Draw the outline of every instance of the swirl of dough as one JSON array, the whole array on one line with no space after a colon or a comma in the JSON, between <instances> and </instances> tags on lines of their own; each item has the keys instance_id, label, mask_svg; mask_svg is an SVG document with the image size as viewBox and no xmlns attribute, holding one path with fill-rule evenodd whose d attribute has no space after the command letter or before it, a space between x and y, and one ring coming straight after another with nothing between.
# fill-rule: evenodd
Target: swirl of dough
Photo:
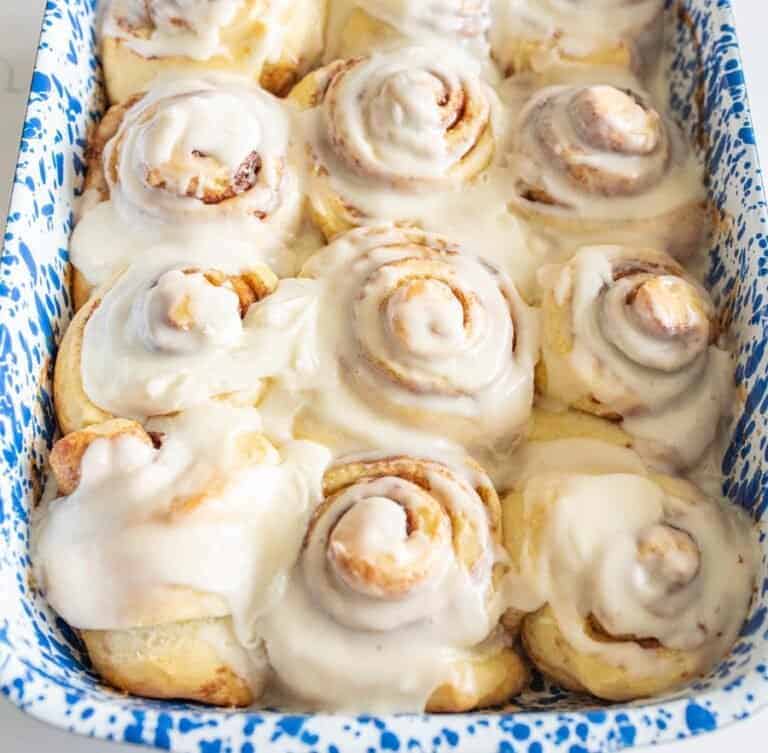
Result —
<instances>
[{"instance_id":1,"label":"swirl of dough","mask_svg":"<svg viewBox=\"0 0 768 753\"><path fill-rule=\"evenodd\" d=\"M167 263L161 253L155 263L132 266L92 298L76 315L63 338L56 364L54 379L54 396L58 420L65 434L116 416L138 419L175 412L214 398L253 403L261 393L262 380L290 367L283 345L290 340L286 322L278 326L269 320L269 312L282 310L291 303L274 292L279 282L267 267L255 266L232 275L183 263Z\"/></svg>"},{"instance_id":2,"label":"swirl of dough","mask_svg":"<svg viewBox=\"0 0 768 753\"><path fill-rule=\"evenodd\" d=\"M605 85L591 87L552 89L538 99L525 119L526 127L521 135L520 149L528 154L540 153L573 183L578 185L585 193L605 196L637 194L659 180L667 168L670 157L669 139L660 115L636 94Z\"/></svg>"},{"instance_id":3,"label":"swirl of dough","mask_svg":"<svg viewBox=\"0 0 768 753\"><path fill-rule=\"evenodd\" d=\"M543 289L543 349L538 381L541 391L576 408L621 421L624 429L637 440L638 446L676 466L689 466L697 461L714 438L719 419L729 410L733 391L733 368L728 354L714 344L719 334L713 303L706 291L693 281L669 255L653 250L611 246L582 248L568 264L547 269L541 276Z\"/></svg>"},{"instance_id":4,"label":"swirl of dough","mask_svg":"<svg viewBox=\"0 0 768 753\"><path fill-rule=\"evenodd\" d=\"M519 437L530 415L533 393L533 369L538 355L538 323L507 277L483 261L465 254L440 236L384 226L354 230L308 260L302 275L320 280L325 291L320 303L321 348L329 370L339 373L341 391L351 386L357 397L378 413L386 413L407 425L429 429L464 443L481 442L489 446L498 441L512 443ZM328 420L338 412L331 405Z\"/></svg>"},{"instance_id":5,"label":"swirl of dough","mask_svg":"<svg viewBox=\"0 0 768 753\"><path fill-rule=\"evenodd\" d=\"M748 610L756 575L755 545L747 518L706 496L692 484L671 477L608 473L585 474L553 472L531 476L504 500L504 521L511 555L521 569L537 585L544 607L523 619L522 633L527 652L540 669L568 688L614 700L630 700L669 691L710 670L735 641Z\"/></svg>"},{"instance_id":6,"label":"swirl of dough","mask_svg":"<svg viewBox=\"0 0 768 753\"><path fill-rule=\"evenodd\" d=\"M512 206L524 215L560 231L595 234L608 229L642 231L663 241L676 255L685 255L696 249L707 228L699 168L678 127L651 105L647 96L632 88L626 88L628 77L614 83L577 84L549 85L533 95L521 112L513 153L515 192Z\"/></svg>"},{"instance_id":7,"label":"swirl of dough","mask_svg":"<svg viewBox=\"0 0 768 753\"><path fill-rule=\"evenodd\" d=\"M323 114L327 136L336 153L352 171L376 181L399 185L406 184L427 189L436 184L452 180L480 143L489 127L490 107L480 82L418 51L407 52L353 62L342 68L332 79L324 94Z\"/></svg>"},{"instance_id":8,"label":"swirl of dough","mask_svg":"<svg viewBox=\"0 0 768 753\"><path fill-rule=\"evenodd\" d=\"M524 684L526 675L518 656L501 644L478 648L497 627L499 614L493 604L496 545L500 538L498 497L486 475L472 463L463 466L403 456L374 456L340 461L329 469L324 480L324 498L310 522L301 559L285 602L265 631L267 645L279 678L302 696L311 699L332 689L331 707L345 707L355 689L375 688L374 697L385 687L417 708L466 709L501 701ZM302 647L292 657L286 653L287 643L303 630L319 632L315 641L300 640ZM414 666L406 668L396 652L407 642L406 655L418 649L422 654ZM340 661L334 652L341 643L349 647L349 655ZM326 685L311 682L318 674L334 680ZM395 680L394 672L406 672L407 682ZM287 619L295 626L286 634L281 627ZM454 650L463 658L445 661ZM350 659L356 662L353 675L348 675ZM455 677L465 680L456 687Z\"/></svg>"},{"instance_id":9,"label":"swirl of dough","mask_svg":"<svg viewBox=\"0 0 768 753\"><path fill-rule=\"evenodd\" d=\"M261 89L226 80L180 79L155 88L123 110L119 128L103 149L103 170L109 196L125 216L166 221L208 222L225 219L249 219L280 231L294 213L298 197L297 181L288 159L290 131L289 118L280 102Z\"/></svg>"},{"instance_id":10,"label":"swirl of dough","mask_svg":"<svg viewBox=\"0 0 768 753\"><path fill-rule=\"evenodd\" d=\"M409 46L398 51L331 63L307 76L293 91L290 98L311 111L308 142L314 180L310 199L314 217L327 237L361 224L374 209L366 208L371 192L387 189L410 195L457 187L477 176L490 162L495 147L491 119L491 94L457 51L438 60L433 49Z\"/></svg>"}]
</instances>

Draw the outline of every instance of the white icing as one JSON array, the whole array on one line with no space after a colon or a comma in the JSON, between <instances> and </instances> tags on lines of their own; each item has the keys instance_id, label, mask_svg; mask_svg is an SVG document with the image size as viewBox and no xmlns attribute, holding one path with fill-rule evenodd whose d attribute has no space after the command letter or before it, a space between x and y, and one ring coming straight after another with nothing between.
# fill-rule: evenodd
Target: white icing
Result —
<instances>
[{"instance_id":1,"label":"white icing","mask_svg":"<svg viewBox=\"0 0 768 753\"><path fill-rule=\"evenodd\" d=\"M127 111L115 136L104 149L104 166L111 197L121 212L131 218L148 216L167 221L169 215L189 221L215 219L217 215L233 212L260 220L279 211L288 195L296 190L296 178L287 167L290 138L290 119L279 101L258 87L244 86L242 79L219 77L171 80L154 88ZM208 192L220 193L232 192L231 197L212 203L203 200ZM150 170L156 170L165 184L157 188L148 183ZM248 162L255 155L255 166ZM117 176L110 169L113 163Z\"/></svg>"},{"instance_id":2,"label":"white icing","mask_svg":"<svg viewBox=\"0 0 768 753\"><path fill-rule=\"evenodd\" d=\"M288 381L294 371L304 372L302 339L306 333L301 309L296 306L297 294L303 290L300 280L283 280L273 294L251 306L242 319L237 296L229 287L214 287L199 272L183 274L183 270L207 268L181 249L165 249L154 262L133 266L116 280L106 293L85 326L81 360L81 375L86 396L99 407L119 416L142 419L191 407L215 396L258 392L263 378L273 378ZM191 320L174 327L168 316L180 306Z\"/></svg>"},{"instance_id":3,"label":"white icing","mask_svg":"<svg viewBox=\"0 0 768 753\"><path fill-rule=\"evenodd\" d=\"M733 364L729 354L708 343L712 310L708 295L694 284L682 280L680 276L649 268L642 251L633 256L632 249L603 246L581 249L570 264L541 276L545 290L554 290L557 304L568 306L573 345L568 356L558 356L545 341L544 356L547 367L548 392L571 404L591 395L608 410L623 417L623 428L641 440L637 447L656 460L675 466L689 467L699 459L715 437L720 417L731 410L733 398ZM692 332L677 329L677 321L651 322L638 318L637 308L627 303L628 297L647 281L683 286L675 295L684 295L686 321L696 323ZM631 273L614 280L614 270L628 267ZM666 257L650 257L657 264Z\"/></svg>"},{"instance_id":4,"label":"white icing","mask_svg":"<svg viewBox=\"0 0 768 753\"><path fill-rule=\"evenodd\" d=\"M451 50L441 58L436 59L436 49L429 47L409 47L386 54L379 54L352 64L333 77L318 112L320 134L315 138L326 139L329 147L348 169L367 178L370 183L412 189L433 187L434 182L451 183L450 171L473 149L489 126L493 92L480 80L478 63L457 50Z\"/></svg>"},{"instance_id":5,"label":"white icing","mask_svg":"<svg viewBox=\"0 0 768 753\"><path fill-rule=\"evenodd\" d=\"M363 11L372 17L389 25L397 34L395 39L384 38L372 41L375 49L399 46L406 40L420 42L448 42L483 57L488 55L487 32L491 25L490 0L331 0L326 45L326 60L330 61L342 53L349 55L351 51L341 44L342 34L351 35L346 28L350 15L355 11Z\"/></svg>"},{"instance_id":6,"label":"white icing","mask_svg":"<svg viewBox=\"0 0 768 753\"><path fill-rule=\"evenodd\" d=\"M608 68L572 77L574 82L544 87L530 95L531 79L522 76L519 83L511 81L506 93L512 104L522 105L514 127L514 139L510 161L515 186L514 201L523 210L557 218L607 223L614 226L624 222L651 219L704 199L701 165L674 123L652 107L648 97L627 73ZM527 198L521 187L546 193L555 204ZM648 223L648 233L661 232Z\"/></svg>"},{"instance_id":7,"label":"white icing","mask_svg":"<svg viewBox=\"0 0 768 753\"><path fill-rule=\"evenodd\" d=\"M326 423L340 427L372 448L410 446L419 439L408 426L469 446L492 447L515 441L529 417L533 394L533 371L538 349L538 322L506 277L487 264L461 253L438 237L409 235L391 227L352 231L309 260L302 273L319 281L319 315L317 331L319 373L313 385L312 413Z\"/></svg>"},{"instance_id":8,"label":"white icing","mask_svg":"<svg viewBox=\"0 0 768 753\"><path fill-rule=\"evenodd\" d=\"M71 260L92 286L100 284L160 242L178 243L196 250L220 248L236 255L248 243L250 258L272 261L284 275L296 271L290 255L284 252L284 243L297 231L302 200L299 177L295 170L290 117L283 104L268 93L233 76L211 75L201 78L170 79L160 84L127 111L117 133L104 149L103 164L110 192L109 200L87 209L76 228L71 243Z\"/></svg>"},{"instance_id":9,"label":"white icing","mask_svg":"<svg viewBox=\"0 0 768 753\"><path fill-rule=\"evenodd\" d=\"M576 474L551 473L535 476L522 486L526 514L544 529L536 532L536 545L529 540L523 550L523 569L537 586L542 603L549 603L567 640L579 651L598 655L639 675L664 669L664 658L632 641L596 641L584 630L584 620L592 614L611 635L656 639L665 647L694 653L697 669L706 672L736 639L752 596L758 556L748 520L735 511L704 497L694 487L686 486L683 497L642 476L623 473L587 476ZM643 555L643 546L652 542L656 548Z\"/></svg>"},{"instance_id":10,"label":"white icing","mask_svg":"<svg viewBox=\"0 0 768 753\"><path fill-rule=\"evenodd\" d=\"M516 62L520 46L527 42L541 42L543 47L532 57L534 68L542 68L561 59L559 52L571 57L584 57L606 48L612 48L621 43L628 45L634 57L642 56L647 48L659 48L662 34L661 23L664 0L491 0L493 20L490 30L490 38L494 57L504 69L508 68ZM634 64L643 64L649 61L634 59ZM547 49L554 43L558 46L556 50Z\"/></svg>"},{"instance_id":11,"label":"white icing","mask_svg":"<svg viewBox=\"0 0 768 753\"><path fill-rule=\"evenodd\" d=\"M240 641L248 646L253 642L252 623L278 599L287 573L296 559L309 511L320 495L320 481L329 457L324 447L306 442L293 442L278 449L269 448L261 463L244 461L237 449L248 436L261 430L258 412L210 404L177 417L149 422L148 429L163 435L160 450L131 436L93 441L83 456L79 486L71 495L51 502L36 534L35 561L37 579L52 606L74 627L103 630L124 629L154 624L154 614L164 609L169 589L185 587L199 593L220 597L225 607L212 616L232 613Z\"/></svg>"},{"instance_id":12,"label":"white icing","mask_svg":"<svg viewBox=\"0 0 768 753\"><path fill-rule=\"evenodd\" d=\"M102 25L102 36L120 40L136 53L146 58L184 57L199 61L205 61L215 57L231 58L234 51L227 43L227 38L238 34L249 41L247 67L256 73L266 61L272 61L279 57L292 9L290 0L111 0Z\"/></svg>"},{"instance_id":13,"label":"white icing","mask_svg":"<svg viewBox=\"0 0 768 753\"><path fill-rule=\"evenodd\" d=\"M103 155L110 200L85 197L70 249L73 263L91 286L109 283L85 329L81 363L83 387L92 402L116 415L140 420L164 438L159 450L130 437L96 440L85 453L79 486L71 496L47 501L35 524L34 559L37 579L55 609L76 628L123 629L165 621L173 607L233 619L234 630L215 622L204 637L242 677L263 676L267 660L289 701L331 710L420 711L457 662L507 645L498 618L510 606L530 612L548 601L572 644L634 667L648 660L635 643L596 644L583 632L583 617L592 612L615 633L650 635L670 646L697 652L704 670L734 641L749 599L754 563L745 523L715 503L678 500L644 478L647 466L634 452L587 439L528 444L514 451L530 416L539 339L537 314L524 302L538 297L537 281L572 312L574 347L567 364L547 368L547 380L563 398L591 395L615 406L647 463L689 467L701 456L733 397L729 354L711 343L709 302L687 307L687 337L658 337L655 329L682 315L654 302L630 303L636 277L614 281L608 257L622 251L591 248L570 259L575 237L526 220L514 188L520 179L549 193L565 206L536 208L547 216L603 223L611 243L639 242L628 222L655 217L704 197L700 167L676 126L648 106L636 107L618 90L640 91L632 73L604 68L515 77L503 86L488 60L487 30L501 64L518 39L558 37L558 53L583 54L609 42L651 43L660 0L490 0L337 0L330 9L328 60L352 11L359 8L393 28L374 55L340 70L314 108L302 113L240 79L218 75L160 80L130 109ZM293 3L230 0L114 0L104 30L144 56L229 57L228 41L241 25L261 19L267 29L251 50L254 69L278 54ZM470 567L456 554L453 523L445 521L433 531L413 530L407 510L422 503L423 490L404 478L365 478L331 498L310 523L330 457L363 451L436 458L454 470L452 479L430 469L427 485L478 532L480 558ZM458 461L468 452L480 458L500 489L522 488L531 507L557 486L542 549L496 583L493 569L508 560L491 539L488 516L475 490L479 475ZM319 206L341 199L362 227L320 250L317 234L298 227L305 195ZM238 275L261 261L284 277L276 291L244 313L232 287L211 285L198 270ZM687 554L637 565L637 540L670 536L667 521L692 534L702 554L698 571ZM277 443L260 463L242 463L242 440L261 431ZM656 242L659 229L647 222L642 245ZM584 191L563 167L589 175ZM197 506L179 504L202 492L209 496ZM428 235L396 229L392 222L422 228ZM318 434L327 447L294 439ZM679 580L688 584L670 596L665 586ZM692 284L679 295L703 296ZM259 411L243 406L260 395Z\"/></svg>"},{"instance_id":14,"label":"white icing","mask_svg":"<svg viewBox=\"0 0 768 753\"><path fill-rule=\"evenodd\" d=\"M404 528L393 517L392 507L416 503L421 492L413 483L395 477L361 480L339 493L311 528L306 548L281 604L266 617L261 626L270 660L282 684L305 701L333 710L410 711L422 710L432 692L449 677L449 666L488 637L505 606L489 599L494 554L484 505L459 467L451 478L427 468L425 475L433 496L450 512L475 526L480 558L469 570L450 545L450 524L447 541L439 537L428 547L416 536L403 541ZM365 551L372 555L383 545L396 561L382 567L398 571L403 563L423 565L425 560L412 556L414 548L434 559L434 567L409 590L397 595L351 587L337 576L329 559L329 538L345 521L348 526L362 527L357 534L365 539L377 536L379 545ZM380 533L366 530L380 522L384 514L390 527L383 542Z\"/></svg>"}]
</instances>

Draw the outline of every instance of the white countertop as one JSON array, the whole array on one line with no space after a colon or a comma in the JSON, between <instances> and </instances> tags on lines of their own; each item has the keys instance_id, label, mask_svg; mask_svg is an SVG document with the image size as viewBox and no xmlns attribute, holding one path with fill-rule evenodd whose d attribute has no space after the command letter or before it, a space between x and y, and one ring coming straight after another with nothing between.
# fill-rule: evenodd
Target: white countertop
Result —
<instances>
[{"instance_id":1,"label":"white countertop","mask_svg":"<svg viewBox=\"0 0 768 753\"><path fill-rule=\"evenodd\" d=\"M0 229L4 226L9 186L15 162L28 85L30 80L44 0L0 0L0 28L3 33L0 42ZM5 701L0 699L0 753L131 753L137 750L132 746L110 744L69 735L29 718ZM765 47L764 30L768 25L768 5L760 0L730 0L735 9L758 141L768 151L768 81L761 75L763 62L768 61L768 51ZM721 753L726 750L750 753L765 750L768 737L768 712L760 716L700 738L659 748L660 753Z\"/></svg>"}]
</instances>

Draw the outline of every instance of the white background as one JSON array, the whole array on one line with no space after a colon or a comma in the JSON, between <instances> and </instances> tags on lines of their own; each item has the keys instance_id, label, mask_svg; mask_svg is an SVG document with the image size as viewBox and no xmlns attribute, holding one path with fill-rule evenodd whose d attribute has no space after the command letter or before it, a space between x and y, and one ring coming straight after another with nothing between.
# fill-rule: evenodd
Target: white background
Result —
<instances>
[{"instance_id":1,"label":"white background","mask_svg":"<svg viewBox=\"0 0 768 753\"><path fill-rule=\"evenodd\" d=\"M8 192L17 150L27 90L31 75L44 0L0 0L0 162L0 229L4 226ZM765 75L768 59L764 30L768 25L768 4L761 0L731 0L735 9L758 140L764 150L768 150L768 81ZM0 700L0 753L132 753L137 748L84 739L66 734L28 718L4 700ZM722 753L729 750L745 753L764 751L768 748L768 713L701 738L656 749L661 753Z\"/></svg>"}]
</instances>

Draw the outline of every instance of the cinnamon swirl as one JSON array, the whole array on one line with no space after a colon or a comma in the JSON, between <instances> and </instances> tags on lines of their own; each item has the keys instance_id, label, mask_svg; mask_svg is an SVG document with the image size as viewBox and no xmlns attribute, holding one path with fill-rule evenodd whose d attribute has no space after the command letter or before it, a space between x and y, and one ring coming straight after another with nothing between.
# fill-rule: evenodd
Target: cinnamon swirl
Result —
<instances>
[{"instance_id":1,"label":"cinnamon swirl","mask_svg":"<svg viewBox=\"0 0 768 753\"><path fill-rule=\"evenodd\" d=\"M309 202L313 218L328 240L346 230L381 219L413 224L419 220L413 217L414 203L429 193L455 190L473 179L487 167L495 150L491 118L491 90L472 71L477 66L465 60L457 51L437 60L433 49L409 47L388 54L338 61L313 72L294 89L289 98L310 111L305 115L311 175Z\"/></svg>"},{"instance_id":2,"label":"cinnamon swirl","mask_svg":"<svg viewBox=\"0 0 768 753\"><path fill-rule=\"evenodd\" d=\"M111 103L121 103L136 94L146 90L156 76L167 72L193 74L215 71L242 74L277 94L284 94L315 61L322 51L326 0L111 0L106 11L101 43L101 53L108 95Z\"/></svg>"},{"instance_id":3,"label":"cinnamon swirl","mask_svg":"<svg viewBox=\"0 0 768 753\"><path fill-rule=\"evenodd\" d=\"M714 439L720 418L732 408L734 383L733 368L729 354L717 347L718 328L713 304L707 292L692 280L672 258L660 251L601 245L580 250L570 263L545 269L541 276L544 293L542 307L542 360L537 379L539 391L577 408L622 422L623 429L634 437L635 446L651 459L676 468L693 466Z\"/></svg>"},{"instance_id":4,"label":"cinnamon swirl","mask_svg":"<svg viewBox=\"0 0 768 753\"><path fill-rule=\"evenodd\" d=\"M261 380L287 367L278 354L277 363L263 351L269 332L262 324L263 312L251 307L274 291L278 281L267 267L255 267L236 274L165 262L171 252L160 253L161 262L133 267L91 298L73 319L61 343L54 374L54 399L59 426L65 434L116 416L144 419L149 416L171 413L218 396L252 402L259 396Z\"/></svg>"},{"instance_id":5,"label":"cinnamon swirl","mask_svg":"<svg viewBox=\"0 0 768 753\"><path fill-rule=\"evenodd\" d=\"M699 250L708 228L701 168L678 127L652 105L647 95L634 87L626 88L631 78L619 75L612 84L613 72L600 70L591 76L593 83L578 82L544 87L532 95L521 111L514 141L512 161L515 188L511 207L546 230L557 230L571 242L578 237L614 243L618 237L641 236L662 246L681 258Z\"/></svg>"},{"instance_id":6,"label":"cinnamon swirl","mask_svg":"<svg viewBox=\"0 0 768 753\"><path fill-rule=\"evenodd\" d=\"M499 501L488 478L472 463L451 464L402 456L380 456L340 461L329 469L324 480L324 499L312 517L296 570L279 607L268 615L263 628L269 659L281 683L306 701L332 708L462 711L500 703L521 690L527 680L527 670L498 627L501 604L496 597L494 572L498 567L496 543L500 541Z\"/></svg>"},{"instance_id":7,"label":"cinnamon swirl","mask_svg":"<svg viewBox=\"0 0 768 753\"><path fill-rule=\"evenodd\" d=\"M747 518L708 497L690 483L669 477L620 472L585 475L575 471L560 473L553 471L530 477L504 500L505 539L514 563L536 585L543 607L522 620L522 639L528 654L540 670L564 687L618 702L665 693L711 670L735 642L748 610L756 580L757 553Z\"/></svg>"},{"instance_id":8,"label":"cinnamon swirl","mask_svg":"<svg viewBox=\"0 0 768 753\"><path fill-rule=\"evenodd\" d=\"M306 411L322 424L334 426L368 446L408 446L415 436L413 429L466 446L509 449L520 437L528 421L533 397L533 369L538 356L538 322L509 279L488 263L466 254L442 237L411 230L382 226L351 231L308 260L302 274L319 282L319 360L322 377Z\"/></svg>"},{"instance_id":9,"label":"cinnamon swirl","mask_svg":"<svg viewBox=\"0 0 768 753\"><path fill-rule=\"evenodd\" d=\"M301 545L301 532L317 495L328 456L324 448L308 443L289 443L278 450L263 437L257 412L213 404L175 418L150 421L146 431L131 421L115 420L71 434L56 443L50 464L62 495L42 509L34 538L36 583L59 614L81 632L95 667L107 682L134 694L164 698L184 698L222 705L249 705L262 693L268 670L260 637L252 631L256 618L271 607Z\"/></svg>"},{"instance_id":10,"label":"cinnamon swirl","mask_svg":"<svg viewBox=\"0 0 768 753\"><path fill-rule=\"evenodd\" d=\"M76 227L72 238L71 255L75 270L74 292L77 306L82 304L93 287L107 281L120 269L162 241L181 241L192 246L222 247L250 245L253 261L271 260L296 229L303 201L289 154L291 141L290 120L282 104L264 91L231 78L169 80L140 97L109 109L91 141L86 190L100 201L88 209Z\"/></svg>"}]
</instances>

